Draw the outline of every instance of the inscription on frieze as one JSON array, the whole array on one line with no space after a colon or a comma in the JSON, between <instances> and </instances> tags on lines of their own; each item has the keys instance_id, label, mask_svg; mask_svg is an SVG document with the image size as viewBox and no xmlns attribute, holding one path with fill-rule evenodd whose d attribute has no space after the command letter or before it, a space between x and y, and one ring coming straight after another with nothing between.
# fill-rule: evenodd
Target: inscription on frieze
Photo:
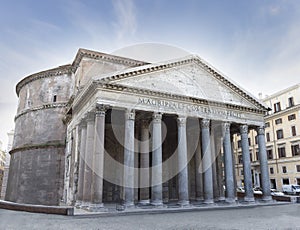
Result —
<instances>
[{"instance_id":1,"label":"inscription on frieze","mask_svg":"<svg viewBox=\"0 0 300 230\"><path fill-rule=\"evenodd\" d=\"M206 114L207 115L211 115L227 117L240 118L244 118L244 114L238 112L225 109L221 108L217 108L207 105L208 106L193 104L185 103L167 100L161 99L157 99L140 97L139 99L138 97L138 104L150 106L150 107L170 109L175 109L179 111L194 112L198 113L200 115Z\"/></svg>"}]
</instances>

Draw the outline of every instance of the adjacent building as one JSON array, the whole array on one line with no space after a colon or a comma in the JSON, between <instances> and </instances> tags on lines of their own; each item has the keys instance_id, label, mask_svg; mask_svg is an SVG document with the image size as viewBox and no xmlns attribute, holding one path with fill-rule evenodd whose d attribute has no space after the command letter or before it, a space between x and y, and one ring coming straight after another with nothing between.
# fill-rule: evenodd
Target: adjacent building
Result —
<instances>
[{"instance_id":1,"label":"adjacent building","mask_svg":"<svg viewBox=\"0 0 300 230\"><path fill-rule=\"evenodd\" d=\"M14 130L11 130L11 131L7 133L8 137L8 143L6 155L5 160L4 170L3 175L2 187L0 191L1 191L1 194L0 199L4 200L5 198L6 191L7 185L8 175L9 171L10 159L10 155L9 153L12 148L14 134Z\"/></svg>"},{"instance_id":2,"label":"adjacent building","mask_svg":"<svg viewBox=\"0 0 300 230\"><path fill-rule=\"evenodd\" d=\"M258 153L260 161L260 183L263 189L263 200L271 201L269 173L264 132L264 117L267 113L268 107L196 55L192 55L159 63L150 63L88 50L80 49L77 54L73 63L30 75L18 83L16 89L19 98L14 137L6 196L6 200L23 203L57 205L62 203L90 210L101 210L107 202L122 203L127 207L138 205L150 205L156 207L175 202L180 206L186 206L193 202L208 204L221 201L232 203L236 202L236 196L232 140L233 135L240 133L241 143L240 152L244 163L242 167L244 174L245 194L244 201L254 202L252 175L249 153L248 130L257 130Z\"/></svg>"},{"instance_id":3,"label":"adjacent building","mask_svg":"<svg viewBox=\"0 0 300 230\"><path fill-rule=\"evenodd\" d=\"M298 84L273 94L264 98L263 101L271 110L265 117L266 145L271 187L275 189L282 190L282 185L287 184L300 184L300 84ZM250 150L251 167L253 178L253 182L255 186L261 186L260 182L261 178L260 174L258 147L256 133L254 130L249 133L248 139ZM235 154L237 182L238 186L243 186L243 174L240 137L235 134L234 141L234 150Z\"/></svg>"},{"instance_id":4,"label":"adjacent building","mask_svg":"<svg viewBox=\"0 0 300 230\"><path fill-rule=\"evenodd\" d=\"M4 175L4 171L6 159L6 153L3 149L2 151L2 143L0 140L0 199L2 196L2 191L1 193L2 188Z\"/></svg>"}]
</instances>

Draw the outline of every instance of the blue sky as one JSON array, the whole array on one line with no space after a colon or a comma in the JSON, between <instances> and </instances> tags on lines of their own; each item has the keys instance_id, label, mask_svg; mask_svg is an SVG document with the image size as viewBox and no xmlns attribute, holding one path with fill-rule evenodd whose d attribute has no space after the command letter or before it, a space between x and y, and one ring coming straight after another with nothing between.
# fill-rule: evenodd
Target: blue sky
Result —
<instances>
[{"instance_id":1,"label":"blue sky","mask_svg":"<svg viewBox=\"0 0 300 230\"><path fill-rule=\"evenodd\" d=\"M178 47L200 56L256 96L261 91L263 95L270 94L300 82L300 2L291 0L161 0L81 0L44 0L12 0L8 1L0 0L0 81L0 139L6 144L6 133L15 126L13 121L17 106L17 97L15 93L15 85L23 78L30 74L43 70L72 62L79 47L110 53L123 47L139 43L150 42L167 44Z\"/></svg>"}]
</instances>

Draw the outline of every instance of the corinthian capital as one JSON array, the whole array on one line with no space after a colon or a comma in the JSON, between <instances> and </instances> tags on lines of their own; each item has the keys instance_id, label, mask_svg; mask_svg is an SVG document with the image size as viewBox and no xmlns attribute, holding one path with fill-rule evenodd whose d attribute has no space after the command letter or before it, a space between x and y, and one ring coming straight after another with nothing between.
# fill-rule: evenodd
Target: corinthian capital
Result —
<instances>
[{"instance_id":1,"label":"corinthian capital","mask_svg":"<svg viewBox=\"0 0 300 230\"><path fill-rule=\"evenodd\" d=\"M201 128L206 129L208 129L210 126L210 120L208 119L202 119L201 122Z\"/></svg>"},{"instance_id":2,"label":"corinthian capital","mask_svg":"<svg viewBox=\"0 0 300 230\"><path fill-rule=\"evenodd\" d=\"M240 128L240 133L243 134L248 134L248 125L241 125Z\"/></svg>"},{"instance_id":3,"label":"corinthian capital","mask_svg":"<svg viewBox=\"0 0 300 230\"><path fill-rule=\"evenodd\" d=\"M265 127L263 126L259 126L259 128L258 126L256 130L258 135L264 135L265 133Z\"/></svg>"}]
</instances>

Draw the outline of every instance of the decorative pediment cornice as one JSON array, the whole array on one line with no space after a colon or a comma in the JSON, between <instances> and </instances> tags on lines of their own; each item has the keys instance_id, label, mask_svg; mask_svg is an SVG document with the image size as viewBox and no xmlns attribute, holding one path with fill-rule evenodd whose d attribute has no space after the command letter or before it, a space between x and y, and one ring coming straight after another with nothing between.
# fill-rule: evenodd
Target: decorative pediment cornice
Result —
<instances>
[{"instance_id":1,"label":"decorative pediment cornice","mask_svg":"<svg viewBox=\"0 0 300 230\"><path fill-rule=\"evenodd\" d=\"M20 91L23 86L33 81L40 79L45 78L67 74L72 74L72 66L70 65L63 65L65 66L60 66L56 68L51 69L44 71L39 72L28 76L23 79L17 84L16 88L16 92L18 96Z\"/></svg>"},{"instance_id":2,"label":"decorative pediment cornice","mask_svg":"<svg viewBox=\"0 0 300 230\"><path fill-rule=\"evenodd\" d=\"M81 48L78 51L76 56L72 64L73 70L73 72L77 72L76 71L79 66L82 59L82 58L86 57L92 59L98 60L102 60L113 63L121 64L127 66L140 66L144 65L149 64L149 63L132 59L118 56L108 54L94 51Z\"/></svg>"},{"instance_id":3,"label":"decorative pediment cornice","mask_svg":"<svg viewBox=\"0 0 300 230\"><path fill-rule=\"evenodd\" d=\"M107 76L106 78L102 78L103 81L108 82L112 82L131 77L143 74L164 70L192 63L194 63L202 67L206 71L233 91L247 100L257 107L264 110L269 110L268 107L258 100L253 96L245 90L239 86L231 82L226 76L199 57L195 55L191 55L180 59L157 64L151 64L129 69L122 72L123 73L118 73Z\"/></svg>"}]
</instances>

